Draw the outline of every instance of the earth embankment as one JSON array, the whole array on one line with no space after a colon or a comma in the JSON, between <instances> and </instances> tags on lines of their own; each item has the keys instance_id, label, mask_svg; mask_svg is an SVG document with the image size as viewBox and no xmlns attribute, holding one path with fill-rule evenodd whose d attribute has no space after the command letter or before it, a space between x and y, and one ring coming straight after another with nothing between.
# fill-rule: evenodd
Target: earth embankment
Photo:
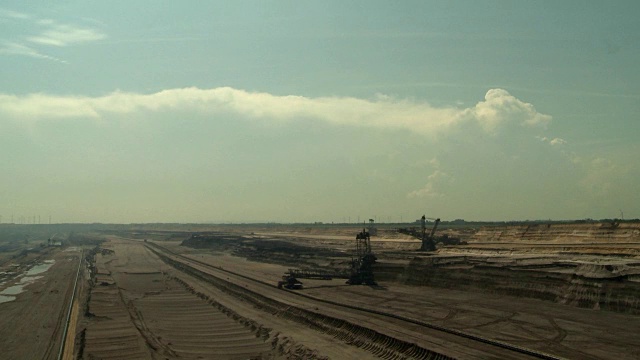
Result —
<instances>
[{"instance_id":1,"label":"earth embankment","mask_svg":"<svg viewBox=\"0 0 640 360\"><path fill-rule=\"evenodd\" d=\"M473 291L541 299L580 307L636 314L640 313L640 224L627 224L605 223L601 224L566 224L488 227L482 228L467 237L467 244L458 246L441 246L436 253L407 256L395 256L391 259L383 257L376 267L377 279L414 285Z\"/></svg>"}]
</instances>

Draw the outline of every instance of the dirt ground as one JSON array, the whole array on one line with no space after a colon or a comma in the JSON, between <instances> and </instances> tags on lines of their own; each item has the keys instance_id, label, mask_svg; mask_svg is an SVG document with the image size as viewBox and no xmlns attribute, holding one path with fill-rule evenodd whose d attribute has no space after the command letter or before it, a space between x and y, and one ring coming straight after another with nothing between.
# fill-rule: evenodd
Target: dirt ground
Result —
<instances>
[{"instance_id":1,"label":"dirt ground","mask_svg":"<svg viewBox=\"0 0 640 360\"><path fill-rule=\"evenodd\" d=\"M0 283L0 294L6 302L0 302L0 349L2 349L2 359L55 359L58 355L68 302L76 272L81 251L76 248L61 249L57 248L49 248L41 251L7 261L2 267L3 279ZM51 265L46 271L40 272L40 268L46 267ZM16 295L8 295L19 291Z\"/></svg>"},{"instance_id":2,"label":"dirt ground","mask_svg":"<svg viewBox=\"0 0 640 360\"><path fill-rule=\"evenodd\" d=\"M304 344L323 344L334 358L339 358L330 339L322 339L322 335L316 334L306 337L284 324L281 331L266 330L254 320L265 315L249 306L240 307L242 314L235 313L232 307L238 310L237 299L211 289L204 289L205 285L188 275L175 270L163 262L139 241L112 239L104 246L114 253L98 254L96 258L96 283L91 293L83 338L82 351L79 356L83 358L125 358L129 359L186 358L244 359L253 358L321 358L314 349L307 348ZM343 345L336 347L342 355L352 354L356 358L373 358L370 354ZM195 293L194 287L206 292L216 299L214 303ZM292 336L297 338L304 341L293 341ZM314 333L308 329L303 329L307 333Z\"/></svg>"},{"instance_id":3,"label":"dirt ground","mask_svg":"<svg viewBox=\"0 0 640 360\"><path fill-rule=\"evenodd\" d=\"M91 359L290 359L401 358L517 359L529 356L451 334L456 332L560 358L581 359L640 359L640 295L640 228L635 224L584 224L576 225L490 227L470 230L443 229L452 236L461 236L466 243L459 245L439 244L436 253L419 252L420 240L385 228L370 240L377 259L374 269L377 286L349 286L344 279L322 280L304 278L301 290L278 290L275 285L289 269L295 268L337 273L350 265L357 227L197 227L106 227L75 237L77 242L87 241L82 283L75 309L75 347L64 358ZM24 252L22 247L11 246L0 264L0 346L6 359L52 358L56 357L81 249L68 243L65 247L44 247ZM448 334L433 329L440 327L451 330Z\"/></svg>"},{"instance_id":4,"label":"dirt ground","mask_svg":"<svg viewBox=\"0 0 640 360\"><path fill-rule=\"evenodd\" d=\"M406 285L395 282L380 281L378 287L344 285L344 280L327 281L306 279L300 292L316 297L389 312L429 322L564 357L578 359L635 359L640 357L640 339L636 335L640 329L640 316L587 309L535 299L462 290ZM225 254L208 254L190 253L191 257L229 269L239 269L244 274L266 281L272 281L287 270L286 266L253 262Z\"/></svg>"}]
</instances>

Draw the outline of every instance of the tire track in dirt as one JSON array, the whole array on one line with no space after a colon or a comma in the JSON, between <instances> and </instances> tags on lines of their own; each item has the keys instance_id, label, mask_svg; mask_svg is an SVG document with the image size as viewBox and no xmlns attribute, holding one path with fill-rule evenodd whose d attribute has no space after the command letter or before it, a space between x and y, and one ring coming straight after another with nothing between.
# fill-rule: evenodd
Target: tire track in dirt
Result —
<instances>
[{"instance_id":1,"label":"tire track in dirt","mask_svg":"<svg viewBox=\"0 0 640 360\"><path fill-rule=\"evenodd\" d=\"M550 317L546 318L552 326L558 331L558 335L555 336L552 340L557 343L561 343L566 337L568 333L567 332L566 330L565 330L557 324L554 318Z\"/></svg>"},{"instance_id":2,"label":"tire track in dirt","mask_svg":"<svg viewBox=\"0 0 640 360\"><path fill-rule=\"evenodd\" d=\"M136 325L148 342L152 342L159 351L173 357L200 358L237 358L241 359L268 356L272 349L266 338L257 336L250 328L223 313L199 297L179 286L179 281L174 284L169 283L169 289L160 293L146 296L140 299L129 302L130 313L135 317Z\"/></svg>"},{"instance_id":3,"label":"tire track in dirt","mask_svg":"<svg viewBox=\"0 0 640 360\"><path fill-rule=\"evenodd\" d=\"M189 292L206 301L230 318L250 329L255 335L255 337L266 340L270 339L271 348L279 355L294 359L304 359L327 360L328 358L318 355L316 350L309 349L305 346L298 343L293 339L278 332L274 334L272 329L263 326L252 320L242 316L236 312L221 304L207 295L197 291L193 287L183 280L174 276L172 279L178 282Z\"/></svg>"},{"instance_id":4,"label":"tire track in dirt","mask_svg":"<svg viewBox=\"0 0 640 360\"><path fill-rule=\"evenodd\" d=\"M445 317L440 320L443 321L449 321L455 318L458 314L458 310L454 308L451 308Z\"/></svg>"},{"instance_id":5,"label":"tire track in dirt","mask_svg":"<svg viewBox=\"0 0 640 360\"><path fill-rule=\"evenodd\" d=\"M467 327L469 329L476 329L504 322L508 322L512 321L513 317L517 316L519 314L516 312L512 312L512 313L502 316L496 319L479 324Z\"/></svg>"},{"instance_id":6,"label":"tire track in dirt","mask_svg":"<svg viewBox=\"0 0 640 360\"><path fill-rule=\"evenodd\" d=\"M450 357L402 340L394 338L363 326L355 324L345 320L289 305L253 292L241 287L200 271L190 266L174 260L157 251L152 249L163 261L181 271L206 282L235 297L251 303L255 307L272 314L307 326L322 333L327 334L341 341L368 351L377 356L388 359L450 359Z\"/></svg>"},{"instance_id":7,"label":"tire track in dirt","mask_svg":"<svg viewBox=\"0 0 640 360\"><path fill-rule=\"evenodd\" d=\"M412 347L417 347L429 354L424 358L448 358L447 356L389 336L370 329L362 332L361 326L349 323L344 320L288 305L268 297L263 296L250 290L218 277L199 270L184 262L194 263L209 268L271 287L274 285L227 270L189 258L182 256L154 243L145 244L165 262L175 268L216 286L221 290L250 303L255 307L271 313L277 316L289 317L293 320L325 333L336 334L317 323L320 318L331 326L337 326L347 330L353 335L339 336L333 336L350 344L372 351L375 355L387 358L404 358L402 353L406 351L407 343ZM477 342L477 346L484 347L488 353L501 353L505 351L513 356L522 356L547 359L559 359L559 357L500 341L487 339L479 336L440 326L402 317L397 315L317 298L301 293L291 292L291 294L332 305L378 315L408 323L407 326L417 325ZM182 260L174 260L163 253L176 257ZM358 338L362 334L366 340ZM294 313L299 312L299 317Z\"/></svg>"},{"instance_id":8,"label":"tire track in dirt","mask_svg":"<svg viewBox=\"0 0 640 360\"><path fill-rule=\"evenodd\" d=\"M84 333L84 342L79 357L89 359L93 358L98 359L102 358L151 359L151 354L147 346L142 340L138 331L131 321L128 310L122 300L120 292L110 274L98 273L96 277L96 284L91 291L91 296L88 307L89 323Z\"/></svg>"},{"instance_id":9,"label":"tire track in dirt","mask_svg":"<svg viewBox=\"0 0 640 360\"><path fill-rule=\"evenodd\" d=\"M160 338L156 337L154 333L148 328L146 323L142 314L135 306L132 301L127 302L124 298L121 291L119 291L120 296L123 303L126 303L126 307L132 322L149 347L150 347L156 352L166 356L176 357L178 355L170 347L162 342Z\"/></svg>"},{"instance_id":10,"label":"tire track in dirt","mask_svg":"<svg viewBox=\"0 0 640 360\"><path fill-rule=\"evenodd\" d=\"M173 277L157 268L168 268L165 264L154 256L149 257L147 247L123 248L128 256L122 262L118 257L122 249L116 246L116 252L96 254L96 274L87 312L88 322L86 329L79 335L80 349L79 358L91 359L95 358L158 359L163 358L244 359L326 359L312 350L279 333L274 332L238 315L196 292L183 281ZM113 254L119 261L108 260ZM113 263L106 268L107 261Z\"/></svg>"}]
</instances>

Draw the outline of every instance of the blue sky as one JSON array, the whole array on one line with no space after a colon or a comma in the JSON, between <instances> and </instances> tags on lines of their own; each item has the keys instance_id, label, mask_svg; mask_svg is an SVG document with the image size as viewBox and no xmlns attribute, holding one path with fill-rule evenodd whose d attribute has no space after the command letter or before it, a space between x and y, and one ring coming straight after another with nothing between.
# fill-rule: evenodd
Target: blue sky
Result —
<instances>
[{"instance_id":1,"label":"blue sky","mask_svg":"<svg viewBox=\"0 0 640 360\"><path fill-rule=\"evenodd\" d=\"M561 219L640 217L638 142L640 131L640 31L638 2L520 1L309 2L289 1L188 2L152 1L120 2L65 1L56 3L5 1L0 9L0 214L4 219L39 216L62 222L140 222L343 221L375 217L380 221L398 221L427 216L447 219L490 220Z\"/></svg>"}]
</instances>

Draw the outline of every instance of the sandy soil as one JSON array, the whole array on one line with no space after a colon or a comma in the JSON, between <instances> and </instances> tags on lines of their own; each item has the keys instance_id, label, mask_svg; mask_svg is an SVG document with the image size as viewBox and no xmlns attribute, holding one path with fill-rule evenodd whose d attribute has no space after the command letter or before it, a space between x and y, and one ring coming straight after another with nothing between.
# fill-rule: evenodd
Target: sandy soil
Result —
<instances>
[{"instance_id":1,"label":"sandy soil","mask_svg":"<svg viewBox=\"0 0 640 360\"><path fill-rule=\"evenodd\" d=\"M430 322L565 357L585 359L593 358L632 359L640 357L640 339L634 335L640 330L640 316L636 316L584 309L540 300L447 289L410 286L389 282L380 282L381 287L353 286L344 285L344 280L323 281L325 280L303 280L305 288L299 292L316 297L389 312L416 319ZM228 269L233 269L263 281L272 281L287 270L287 266L256 263L228 255L204 254L192 254L188 256Z\"/></svg>"},{"instance_id":2,"label":"sandy soil","mask_svg":"<svg viewBox=\"0 0 640 360\"><path fill-rule=\"evenodd\" d=\"M14 274L5 278L0 288L1 292L15 287L36 270L35 266L53 262L49 269L32 277L34 280L24 287L22 292L16 295L14 300L0 303L0 349L2 349L2 357L8 359L52 359L57 358L69 299L78 264L80 254L79 250L63 251L59 249L47 249L38 253L12 260L4 264L2 272L10 271Z\"/></svg>"},{"instance_id":3,"label":"sandy soil","mask_svg":"<svg viewBox=\"0 0 640 360\"><path fill-rule=\"evenodd\" d=\"M242 316L232 316L229 308L213 304L195 293L193 285L198 286L196 280L171 268L152 254L142 243L118 240L112 240L107 246L114 250L114 254L98 255L96 262L97 271L96 285L92 291L89 306L90 315L86 321L86 333L82 358L210 358L223 359L278 358L291 351L313 354L313 350L309 350L283 335L263 331L253 322ZM216 301L230 296L217 294ZM230 299L227 304L238 300Z\"/></svg>"},{"instance_id":4,"label":"sandy soil","mask_svg":"<svg viewBox=\"0 0 640 360\"><path fill-rule=\"evenodd\" d=\"M528 358L523 355L419 325L424 323L565 358L578 359L640 359L640 279L640 227L636 224L585 224L575 225L491 227L470 231L446 230L465 237L466 245L440 245L435 253L418 252L420 241L384 228L371 241L378 260L374 270L379 286L348 286L343 279L323 280L301 279L305 288L296 291L278 290L275 285L289 268L301 267L325 270L345 268L351 259L356 228L250 227L205 228L197 249L180 245L194 234L177 225L176 230L135 228L94 233L87 237L93 243L104 239L85 271L79 299L75 306L75 358L169 359L180 358L250 359L436 358L485 359ZM0 348L6 358L53 358L57 353L80 250L72 247L24 251L12 249L0 265ZM47 271L29 276L36 266L51 264ZM23 293L11 295L22 284Z\"/></svg>"},{"instance_id":5,"label":"sandy soil","mask_svg":"<svg viewBox=\"0 0 640 360\"><path fill-rule=\"evenodd\" d=\"M340 280L326 281L302 279L306 288L300 292L317 297L395 313L565 357L585 359L590 358L632 359L640 357L640 342L634 334L640 329L640 318L637 314L636 279L640 273L640 260L637 256L640 242L638 224L624 224L613 230L606 224L591 225L534 227L506 227L482 230L468 237L469 244L464 246L441 246L435 254L410 253L420 247L420 242L382 232L371 243L379 258L382 282L378 288L345 286ZM240 269L243 274L266 281L273 281L292 265L264 264L233 257L229 253L209 252L180 247L178 242L163 243L193 258L229 269ZM324 232L309 234L282 230L277 232L254 232L256 236L287 239L298 245L348 249L351 238L341 232L334 235ZM283 254L264 254L263 261L272 261ZM494 284L482 289L483 283ZM440 280L432 280L433 276L441 276ZM600 310L600 306L616 312Z\"/></svg>"},{"instance_id":6,"label":"sandy soil","mask_svg":"<svg viewBox=\"0 0 640 360\"><path fill-rule=\"evenodd\" d=\"M91 314L87 323L83 357L125 357L129 358L162 357L185 357L246 358L250 356L274 358L371 358L378 354L388 353L385 335L397 339L406 339L428 349L433 348L441 353L458 358L484 358L489 354L475 348L445 341L430 334L366 314L360 315L352 311L310 301L276 289L272 286L263 286L247 279L235 278L230 281L236 286L244 287L285 305L281 311L273 302L249 302L245 294L235 295L183 272L168 267L139 242L112 240L108 245L114 250L113 254L97 255L96 291L92 293L89 309ZM270 265L264 275L254 276L263 272L264 264L242 260L235 257L222 256L231 269L249 269L248 274L257 279L265 278L277 268ZM324 320L309 327L325 315L348 322L332 330L321 330L327 325ZM359 326L376 329L384 334L361 338ZM133 341L135 329L139 334L138 339L145 341L149 354L143 354ZM112 295L102 306L109 304L110 313L104 314L100 304L106 292ZM300 313L304 309L315 309L310 313ZM111 331L101 331L105 327ZM380 345L375 344L380 337Z\"/></svg>"}]
</instances>

